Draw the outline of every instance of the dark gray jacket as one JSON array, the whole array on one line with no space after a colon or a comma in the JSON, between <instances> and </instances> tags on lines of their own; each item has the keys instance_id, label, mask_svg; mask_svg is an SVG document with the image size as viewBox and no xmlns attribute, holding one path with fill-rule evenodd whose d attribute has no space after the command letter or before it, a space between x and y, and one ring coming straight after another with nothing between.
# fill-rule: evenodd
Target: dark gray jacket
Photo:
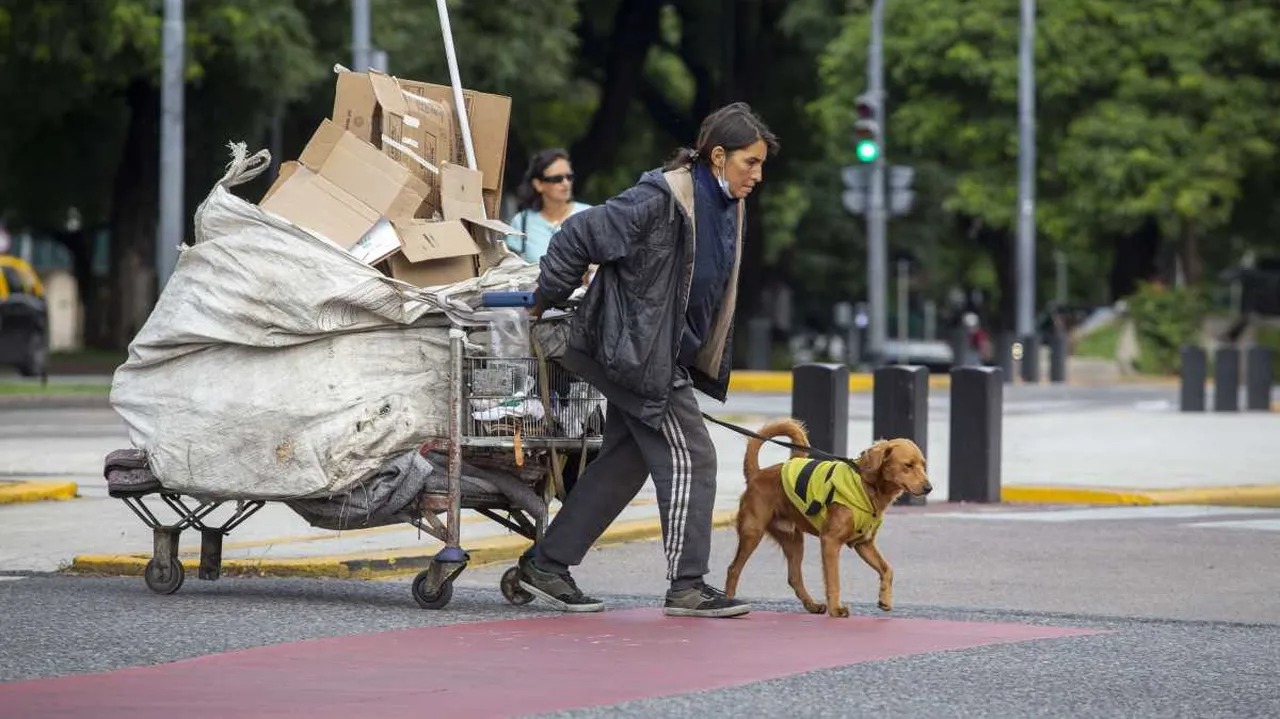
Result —
<instances>
[{"instance_id":1,"label":"dark gray jacket","mask_svg":"<svg viewBox=\"0 0 1280 719\"><path fill-rule=\"evenodd\" d=\"M692 277L695 248L693 182L688 168L664 172L656 169L645 173L636 185L603 203L569 217L554 236L540 262L539 292L549 305L564 302L580 282L590 263L600 265L573 322L562 364L602 391L611 403L655 428L660 428L676 373L676 361ZM738 234L733 265L724 298L690 373L695 388L720 401L725 400L730 375L733 320L741 252L742 214L739 202Z\"/></svg>"}]
</instances>

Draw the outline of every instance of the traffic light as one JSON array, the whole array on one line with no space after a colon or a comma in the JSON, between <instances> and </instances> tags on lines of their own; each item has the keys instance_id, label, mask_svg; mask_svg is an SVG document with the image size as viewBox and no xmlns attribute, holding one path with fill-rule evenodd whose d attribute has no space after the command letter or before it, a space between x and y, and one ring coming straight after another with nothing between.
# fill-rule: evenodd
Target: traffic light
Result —
<instances>
[{"instance_id":1,"label":"traffic light","mask_svg":"<svg viewBox=\"0 0 1280 719\"><path fill-rule=\"evenodd\" d=\"M879 124L876 119L877 113L877 102L868 92L858 96L855 101L858 118L854 126L855 148L855 154L858 160L863 163L873 163L880 157L882 144L881 131Z\"/></svg>"}]
</instances>

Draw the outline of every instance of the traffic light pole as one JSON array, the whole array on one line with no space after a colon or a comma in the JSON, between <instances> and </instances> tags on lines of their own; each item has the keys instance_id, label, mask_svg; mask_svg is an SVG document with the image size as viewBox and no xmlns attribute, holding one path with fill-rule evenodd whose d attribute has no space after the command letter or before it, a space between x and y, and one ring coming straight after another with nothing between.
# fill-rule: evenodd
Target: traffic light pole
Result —
<instances>
[{"instance_id":1,"label":"traffic light pole","mask_svg":"<svg viewBox=\"0 0 1280 719\"><path fill-rule=\"evenodd\" d=\"M887 331L887 222L885 192L885 148L881 139L881 146L872 168L869 204L867 215L868 264L867 268L870 317L869 353L874 363L884 358ZM867 67L869 93L875 101L875 120L884 138L884 98L882 55L883 20L884 0L873 0L871 33Z\"/></svg>"}]
</instances>

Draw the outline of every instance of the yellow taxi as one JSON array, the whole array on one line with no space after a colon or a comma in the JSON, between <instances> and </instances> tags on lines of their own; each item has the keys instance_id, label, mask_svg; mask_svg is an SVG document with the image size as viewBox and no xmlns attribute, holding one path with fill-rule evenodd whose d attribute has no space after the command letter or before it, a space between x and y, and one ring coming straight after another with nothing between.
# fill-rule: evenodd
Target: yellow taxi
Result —
<instances>
[{"instance_id":1,"label":"yellow taxi","mask_svg":"<svg viewBox=\"0 0 1280 719\"><path fill-rule=\"evenodd\" d=\"M0 365L13 365L23 376L44 376L48 357L48 314L44 287L38 275L26 261L12 255L0 255Z\"/></svg>"}]
</instances>

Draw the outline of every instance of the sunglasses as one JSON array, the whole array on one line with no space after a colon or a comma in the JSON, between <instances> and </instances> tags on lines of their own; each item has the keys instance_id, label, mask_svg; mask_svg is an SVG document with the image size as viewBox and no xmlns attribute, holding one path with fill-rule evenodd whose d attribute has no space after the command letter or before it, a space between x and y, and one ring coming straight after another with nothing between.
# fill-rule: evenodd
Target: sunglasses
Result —
<instances>
[{"instance_id":1,"label":"sunglasses","mask_svg":"<svg viewBox=\"0 0 1280 719\"><path fill-rule=\"evenodd\" d=\"M566 180L570 182L574 182L575 176L572 172L565 174L560 174L540 177L539 179L543 182L554 184L559 184Z\"/></svg>"}]
</instances>

